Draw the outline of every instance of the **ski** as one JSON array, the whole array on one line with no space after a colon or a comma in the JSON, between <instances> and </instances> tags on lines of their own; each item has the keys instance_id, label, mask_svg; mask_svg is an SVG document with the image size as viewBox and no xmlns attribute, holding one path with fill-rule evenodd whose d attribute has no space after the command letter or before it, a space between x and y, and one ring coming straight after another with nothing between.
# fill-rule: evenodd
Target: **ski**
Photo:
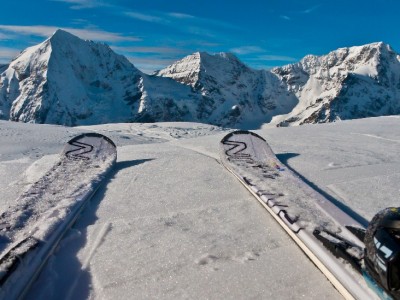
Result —
<instances>
[{"instance_id":1,"label":"ski","mask_svg":"<svg viewBox=\"0 0 400 300\"><path fill-rule=\"evenodd\" d=\"M296 174L282 164L264 139L255 133L247 131L236 131L228 134L220 141L220 155L222 163L251 193L276 220L310 259L332 283L345 299L390 299L386 292L379 294L364 281L364 242L365 228L351 216L344 212L301 180Z\"/></svg>"},{"instance_id":2,"label":"ski","mask_svg":"<svg viewBox=\"0 0 400 300\"><path fill-rule=\"evenodd\" d=\"M70 140L65 146L58 161L52 168L17 199L16 204L0 215L0 299L19 299L23 297L32 284L66 232L73 224L115 164L117 156L116 146L109 138L97 133L84 133Z\"/></svg>"}]
</instances>

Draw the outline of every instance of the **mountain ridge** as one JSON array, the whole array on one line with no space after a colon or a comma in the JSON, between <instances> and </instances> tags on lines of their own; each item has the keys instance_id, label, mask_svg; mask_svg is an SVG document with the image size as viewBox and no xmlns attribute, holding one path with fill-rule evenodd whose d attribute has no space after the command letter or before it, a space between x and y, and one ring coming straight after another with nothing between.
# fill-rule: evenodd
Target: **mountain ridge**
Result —
<instances>
[{"instance_id":1,"label":"mountain ridge","mask_svg":"<svg viewBox=\"0 0 400 300\"><path fill-rule=\"evenodd\" d=\"M196 52L151 75L143 73L123 56L115 53L107 44L83 40L63 30L57 30L53 35L40 44L25 49L8 65L0 66L0 118L14 121L57 124L71 126L123 122L191 121L244 129L257 128L269 122L278 126L289 126L310 123L321 123L347 119L393 114L400 114L400 56L388 45L382 42L346 48L340 48L323 56L307 55L300 62L267 70L255 70L242 63L234 54L222 52L213 55L205 52Z\"/></svg>"},{"instance_id":2,"label":"mountain ridge","mask_svg":"<svg viewBox=\"0 0 400 300\"><path fill-rule=\"evenodd\" d=\"M273 69L272 72L278 75L292 93L296 94L300 101L289 115L276 117L275 121L282 126L286 126L291 123L295 125L300 125L306 123L312 123L331 122L339 120L387 115L400 113L400 84L400 62L399 57L390 46L382 42L346 48L340 48L323 56L308 55L298 63Z\"/></svg>"}]
</instances>

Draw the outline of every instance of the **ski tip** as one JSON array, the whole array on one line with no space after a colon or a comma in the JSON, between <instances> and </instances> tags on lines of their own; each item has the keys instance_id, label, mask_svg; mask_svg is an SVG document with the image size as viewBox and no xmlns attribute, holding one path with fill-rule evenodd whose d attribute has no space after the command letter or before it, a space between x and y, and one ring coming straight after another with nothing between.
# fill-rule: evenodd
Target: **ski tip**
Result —
<instances>
[{"instance_id":1,"label":"ski tip","mask_svg":"<svg viewBox=\"0 0 400 300\"><path fill-rule=\"evenodd\" d=\"M237 135L252 135L266 142L266 140L264 138L253 132L245 130L236 130L226 135L221 141L222 142L226 141L227 140L231 137Z\"/></svg>"},{"instance_id":2,"label":"ski tip","mask_svg":"<svg viewBox=\"0 0 400 300\"><path fill-rule=\"evenodd\" d=\"M68 144L70 144L81 139L85 137L93 137L100 138L105 140L115 148L116 148L116 146L114 142L108 137L99 133L93 132L89 132L81 134L77 136L76 136L70 140L69 139Z\"/></svg>"},{"instance_id":3,"label":"ski tip","mask_svg":"<svg viewBox=\"0 0 400 300\"><path fill-rule=\"evenodd\" d=\"M66 157L71 160L86 160L86 161L95 159L100 158L101 160L106 157L112 158L116 161L117 152L117 148L113 141L109 138L101 134L93 132L89 132L78 135L67 142L61 155Z\"/></svg>"}]
</instances>

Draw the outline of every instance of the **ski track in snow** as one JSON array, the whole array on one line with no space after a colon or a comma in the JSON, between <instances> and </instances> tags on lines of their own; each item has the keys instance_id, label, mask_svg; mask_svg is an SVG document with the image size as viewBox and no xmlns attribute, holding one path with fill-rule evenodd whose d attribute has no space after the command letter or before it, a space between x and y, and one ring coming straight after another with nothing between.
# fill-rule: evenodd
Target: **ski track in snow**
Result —
<instances>
[{"instance_id":1,"label":"ski track in snow","mask_svg":"<svg viewBox=\"0 0 400 300\"><path fill-rule=\"evenodd\" d=\"M83 261L81 269L83 271L88 271L89 267L90 267L90 263L97 250L105 240L106 236L111 232L112 228L112 224L111 222L107 222L103 224L102 223L100 231L96 237L93 243L93 244L88 247L88 252L87 254L83 256ZM65 299L73 299L75 298L74 294L81 278L80 279L79 273L69 288L67 294L65 295Z\"/></svg>"},{"instance_id":2,"label":"ski track in snow","mask_svg":"<svg viewBox=\"0 0 400 300\"><path fill-rule=\"evenodd\" d=\"M396 143L400 143L400 140L391 139L379 136L372 134L366 134L354 133L352 134L357 134L372 138L379 139L387 141L395 142Z\"/></svg>"}]
</instances>

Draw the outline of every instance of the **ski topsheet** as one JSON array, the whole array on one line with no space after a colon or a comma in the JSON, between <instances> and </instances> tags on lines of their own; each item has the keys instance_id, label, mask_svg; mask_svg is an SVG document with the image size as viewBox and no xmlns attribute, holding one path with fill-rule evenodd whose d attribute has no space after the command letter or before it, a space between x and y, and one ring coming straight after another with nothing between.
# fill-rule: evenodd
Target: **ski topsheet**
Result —
<instances>
[{"instance_id":1,"label":"ski topsheet","mask_svg":"<svg viewBox=\"0 0 400 300\"><path fill-rule=\"evenodd\" d=\"M58 244L64 234L76 220L82 210L98 188L108 173L115 164L117 156L116 145L108 138L98 133L86 133L71 139L64 148L57 163L41 178L17 199L15 206L11 207L0 215L0 299L17 299L23 297Z\"/></svg>"},{"instance_id":2,"label":"ski topsheet","mask_svg":"<svg viewBox=\"0 0 400 300\"><path fill-rule=\"evenodd\" d=\"M220 154L223 165L244 185L278 222L304 252L325 275L342 295L347 299L378 299L377 295L365 284L361 272L357 270L358 262L353 265L345 263L343 259L334 254L335 249L330 250L322 241L327 240L326 244L330 244L330 240L338 240L338 244L343 244L342 239L347 243L352 254L361 261L362 260L364 244L349 228L364 228L360 224L306 184L296 175L279 161L265 140L256 134L248 131L237 131L229 134L220 141Z\"/></svg>"}]
</instances>

